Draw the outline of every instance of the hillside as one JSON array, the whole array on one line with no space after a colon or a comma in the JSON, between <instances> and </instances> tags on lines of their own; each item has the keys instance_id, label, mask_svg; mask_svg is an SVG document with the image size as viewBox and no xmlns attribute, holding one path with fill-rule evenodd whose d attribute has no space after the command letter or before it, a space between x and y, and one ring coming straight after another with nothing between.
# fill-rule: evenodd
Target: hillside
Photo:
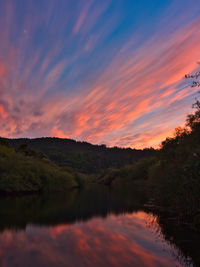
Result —
<instances>
[{"instance_id":1,"label":"hillside","mask_svg":"<svg viewBox=\"0 0 200 267\"><path fill-rule=\"evenodd\" d=\"M27 193L40 192L65 191L79 186L76 180L75 172L70 172L70 170L63 169L59 167L55 164L50 161L42 152L35 151L30 148L26 146L21 146L19 149L15 150L5 140L0 138L0 193Z\"/></svg>"},{"instance_id":2,"label":"hillside","mask_svg":"<svg viewBox=\"0 0 200 267\"><path fill-rule=\"evenodd\" d=\"M89 143L85 142L77 142L74 140L68 139L52 138L43 138L29 139L25 138L21 139L7 139L12 146L16 149L21 145L25 143L31 148L42 152L46 154L48 158L59 166L68 166L79 172L86 173L97 173L103 169L112 168L119 168L127 164L131 164L142 158L150 157L156 154L156 151L153 149L149 149L139 150L128 148L117 148L119 147L108 148L104 145L93 145Z\"/></svg>"}]
</instances>

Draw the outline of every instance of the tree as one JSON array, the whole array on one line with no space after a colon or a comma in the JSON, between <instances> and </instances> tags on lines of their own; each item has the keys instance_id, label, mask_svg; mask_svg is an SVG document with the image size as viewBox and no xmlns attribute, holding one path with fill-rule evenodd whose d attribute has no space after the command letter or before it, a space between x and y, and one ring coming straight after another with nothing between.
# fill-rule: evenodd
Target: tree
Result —
<instances>
[{"instance_id":1,"label":"tree","mask_svg":"<svg viewBox=\"0 0 200 267\"><path fill-rule=\"evenodd\" d=\"M186 127L187 125L192 131L198 128L199 130L200 126L200 101L198 100L196 100L192 107L196 109L195 113L191 114L190 113L187 117L186 123ZM194 74L186 74L185 77L187 79L191 79L193 80L191 86L192 87L200 87L200 71L198 71ZM200 62L197 63L200 64ZM199 92L200 94L200 91Z\"/></svg>"},{"instance_id":2,"label":"tree","mask_svg":"<svg viewBox=\"0 0 200 267\"><path fill-rule=\"evenodd\" d=\"M195 113L191 114L190 113L187 117L186 125L190 127L192 131L193 130L194 130L198 128L199 130L200 126L200 101L198 100L193 104L193 108L197 109L196 110Z\"/></svg>"},{"instance_id":3,"label":"tree","mask_svg":"<svg viewBox=\"0 0 200 267\"><path fill-rule=\"evenodd\" d=\"M191 74L186 74L185 77L187 79L193 79L191 87L200 87L200 71L195 72L197 73ZM200 66L200 62L196 62L199 64Z\"/></svg>"}]
</instances>

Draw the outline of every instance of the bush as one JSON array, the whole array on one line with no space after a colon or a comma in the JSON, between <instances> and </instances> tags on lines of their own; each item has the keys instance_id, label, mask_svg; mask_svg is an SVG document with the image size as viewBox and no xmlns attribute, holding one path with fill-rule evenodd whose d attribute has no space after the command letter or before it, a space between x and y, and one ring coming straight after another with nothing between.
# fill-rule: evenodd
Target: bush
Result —
<instances>
[{"instance_id":1,"label":"bush","mask_svg":"<svg viewBox=\"0 0 200 267\"><path fill-rule=\"evenodd\" d=\"M38 157L39 153L37 152L28 153L16 152L11 148L4 145L0 145L0 192L29 192L52 191L64 191L78 186L78 185L75 179L75 174L67 170L63 170L43 157L42 158Z\"/></svg>"}]
</instances>

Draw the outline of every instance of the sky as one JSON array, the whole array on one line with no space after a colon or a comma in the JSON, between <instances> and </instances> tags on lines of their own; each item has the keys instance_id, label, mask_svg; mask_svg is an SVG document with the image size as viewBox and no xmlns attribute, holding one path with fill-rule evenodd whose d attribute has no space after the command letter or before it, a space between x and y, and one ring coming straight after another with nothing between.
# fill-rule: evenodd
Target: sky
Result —
<instances>
[{"instance_id":1,"label":"sky","mask_svg":"<svg viewBox=\"0 0 200 267\"><path fill-rule=\"evenodd\" d=\"M198 94L196 89L190 87L190 81L184 79L185 73L193 73L200 67L197 63L200 58L200 5L198 0L95 0L0 0L0 136L11 138L53 136L72 139L110 146L130 147L134 148L157 147L161 141L172 134L176 126L183 125L187 114L191 112L191 106Z\"/></svg>"}]
</instances>

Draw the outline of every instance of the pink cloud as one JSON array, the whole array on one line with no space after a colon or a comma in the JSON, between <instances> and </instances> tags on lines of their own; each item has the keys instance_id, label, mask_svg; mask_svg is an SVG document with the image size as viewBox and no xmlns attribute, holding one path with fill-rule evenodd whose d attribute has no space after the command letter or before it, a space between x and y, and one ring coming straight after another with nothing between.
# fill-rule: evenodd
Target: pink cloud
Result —
<instances>
[{"instance_id":1,"label":"pink cloud","mask_svg":"<svg viewBox=\"0 0 200 267\"><path fill-rule=\"evenodd\" d=\"M173 33L168 43L165 38L157 40L156 37L146 44L140 49L141 53L136 56L131 57L126 61L122 62L120 54L104 72L104 73L96 82L93 89L85 96L84 101L80 108L74 110L71 129L62 130L62 126L57 126L68 136L80 139L85 139L95 143L105 139L105 135L122 130L141 117L157 110L158 119L169 106L190 96L195 93L189 86L183 89L178 89L179 84L184 82L183 78L185 73L192 72L197 67L196 60L199 56L200 28L200 21L198 20L188 26ZM174 126L174 121L171 125L168 130L154 134L154 121L152 121L152 125L149 130L153 132L147 138L145 133L140 133L140 147L143 139L143 146L158 145L160 141L164 138L166 134L170 134ZM171 118L175 116L180 116L177 114L171 114ZM114 144L116 140L113 140L110 145ZM190 110L190 106L184 110ZM135 146L138 142L133 142Z\"/></svg>"},{"instance_id":2,"label":"pink cloud","mask_svg":"<svg viewBox=\"0 0 200 267\"><path fill-rule=\"evenodd\" d=\"M47 52L42 45L38 50L32 50L32 54L26 60L23 48L25 41L20 41L20 48L14 48L8 43L10 30L10 19L7 23L5 29L1 34L5 43L0 45L2 49L0 65L0 76L1 80L0 87L0 135L12 137L18 137L27 136L31 137L48 136L56 136L88 141L94 143L105 143L110 146L114 145L135 147L158 146L164 137L172 132L174 127L182 124L186 115L190 110L191 99L194 93L187 81L184 83L184 74L194 71L197 67L196 62L199 58L200 23L198 19L187 25L170 32L165 36L159 28L146 42L134 49L137 37L131 37L98 75L94 77L92 70L90 79L82 80L73 87L73 84L76 79L75 71L70 69L77 59L83 57L86 48L88 53L111 29L110 24L106 29L102 26L95 35L86 34L78 47L83 47L70 57L57 58L60 52L64 51L67 41L75 38L73 31L64 42L58 40ZM102 5L100 9L96 8L93 14L89 12L93 2L89 2L81 11L73 30L78 33L83 29L87 33L107 8L108 4ZM30 32L34 33L38 25L25 18ZM48 11L48 18L52 11L52 6ZM69 76L74 82L69 84ZM9 15L13 12L11 7ZM54 29L48 34L53 34Z\"/></svg>"}]
</instances>

